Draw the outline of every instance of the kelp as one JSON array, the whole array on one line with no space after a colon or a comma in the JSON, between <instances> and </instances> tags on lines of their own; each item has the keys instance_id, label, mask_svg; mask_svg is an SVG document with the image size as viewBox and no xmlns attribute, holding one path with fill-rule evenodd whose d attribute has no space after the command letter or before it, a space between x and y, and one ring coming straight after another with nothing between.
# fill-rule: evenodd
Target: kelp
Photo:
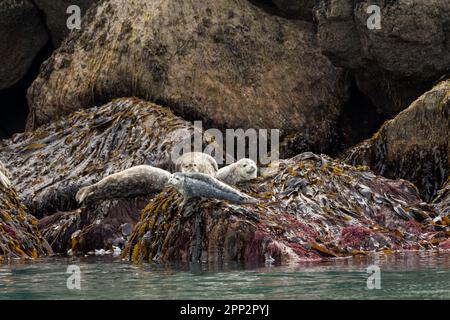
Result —
<instances>
[{"instance_id":1,"label":"kelp","mask_svg":"<svg viewBox=\"0 0 450 320\"><path fill-rule=\"evenodd\" d=\"M173 148L186 139L191 138L198 129L188 122L176 116L170 111L157 105L134 98L121 98L102 106L76 112L49 125L43 126L34 131L15 135L12 139L2 141L0 152L0 160L7 164L11 171L12 181L32 214L39 218L58 212L72 211L79 208L75 200L75 193L82 187L93 183L108 175L137 165L148 164L171 171L173 166L171 155ZM207 135L202 135L204 145L211 143Z\"/></svg>"},{"instance_id":2,"label":"kelp","mask_svg":"<svg viewBox=\"0 0 450 320\"><path fill-rule=\"evenodd\" d=\"M263 175L255 181L239 185L240 189L260 200L259 204L236 205L216 200L194 199L183 204L181 195L169 187L154 198L142 212L140 221L136 226L123 253L123 257L134 262L190 260L215 261L240 260L251 263L274 259L274 262L308 260L314 260L379 252L386 254L404 250L423 250L436 248L448 239L449 227L432 225L437 215L433 208L422 201L416 188L409 182L402 180L395 181L375 175L365 167L354 167L322 155L305 153L291 159L280 161L277 168L263 170Z\"/></svg>"},{"instance_id":3,"label":"kelp","mask_svg":"<svg viewBox=\"0 0 450 320\"><path fill-rule=\"evenodd\" d=\"M79 209L67 212L59 212L41 219L38 225L44 237L51 246L54 252L64 255L68 253L75 254L85 254L99 249L110 250L114 247L112 246L123 247L128 235L123 233L122 227L127 224L134 225L139 219L139 214L149 201L150 197L140 197L131 199L124 199L108 200L90 204Z\"/></svg>"},{"instance_id":4,"label":"kelp","mask_svg":"<svg viewBox=\"0 0 450 320\"><path fill-rule=\"evenodd\" d=\"M450 217L450 175L446 183L443 188L439 191L436 197L433 201L432 204L435 208L437 212L439 212L442 217Z\"/></svg>"},{"instance_id":5,"label":"kelp","mask_svg":"<svg viewBox=\"0 0 450 320\"><path fill-rule=\"evenodd\" d=\"M37 220L27 212L27 208L23 204L14 188L6 188L0 185L0 262L10 261L12 259L32 259L51 254L52 250L46 241L41 235L37 226Z\"/></svg>"}]
</instances>

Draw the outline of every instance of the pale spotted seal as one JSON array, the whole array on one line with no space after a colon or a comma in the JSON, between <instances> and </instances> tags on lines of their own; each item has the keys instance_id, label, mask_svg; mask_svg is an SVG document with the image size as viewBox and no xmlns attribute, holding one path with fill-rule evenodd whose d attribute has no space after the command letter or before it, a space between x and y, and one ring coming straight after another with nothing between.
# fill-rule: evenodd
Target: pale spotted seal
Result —
<instances>
[{"instance_id":1,"label":"pale spotted seal","mask_svg":"<svg viewBox=\"0 0 450 320\"><path fill-rule=\"evenodd\" d=\"M214 176L218 170L218 166L216 160L208 154L197 152L189 152L191 153L186 153L181 156L176 160L175 165L175 172L197 172L206 174Z\"/></svg>"},{"instance_id":2,"label":"pale spotted seal","mask_svg":"<svg viewBox=\"0 0 450 320\"><path fill-rule=\"evenodd\" d=\"M154 167L147 165L140 165L108 176L93 185L82 188L77 192L76 199L78 203L93 201L131 197L143 196L155 193L160 192L171 176L170 172Z\"/></svg>"},{"instance_id":3,"label":"pale spotted seal","mask_svg":"<svg viewBox=\"0 0 450 320\"><path fill-rule=\"evenodd\" d=\"M200 197L212 199L227 200L233 203L241 204L250 203L256 203L257 200L229 186L215 178L209 175L201 173L174 173L168 182L168 185L173 186L177 191L181 193L186 201L192 198Z\"/></svg>"},{"instance_id":4,"label":"pale spotted seal","mask_svg":"<svg viewBox=\"0 0 450 320\"><path fill-rule=\"evenodd\" d=\"M216 178L221 181L228 184L234 185L238 183L247 181L255 179L257 176L257 165L253 160L245 158L238 161L228 166L222 168L216 173Z\"/></svg>"}]
</instances>

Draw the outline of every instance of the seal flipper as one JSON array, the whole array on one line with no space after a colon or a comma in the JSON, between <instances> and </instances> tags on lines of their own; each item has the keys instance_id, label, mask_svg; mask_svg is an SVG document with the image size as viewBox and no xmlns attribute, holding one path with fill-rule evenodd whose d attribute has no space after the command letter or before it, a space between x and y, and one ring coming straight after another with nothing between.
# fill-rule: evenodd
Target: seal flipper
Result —
<instances>
[{"instance_id":1,"label":"seal flipper","mask_svg":"<svg viewBox=\"0 0 450 320\"><path fill-rule=\"evenodd\" d=\"M76 195L76 201L80 204L82 204L87 198L93 194L92 187L93 186L86 186L88 187L84 187L79 190Z\"/></svg>"}]
</instances>

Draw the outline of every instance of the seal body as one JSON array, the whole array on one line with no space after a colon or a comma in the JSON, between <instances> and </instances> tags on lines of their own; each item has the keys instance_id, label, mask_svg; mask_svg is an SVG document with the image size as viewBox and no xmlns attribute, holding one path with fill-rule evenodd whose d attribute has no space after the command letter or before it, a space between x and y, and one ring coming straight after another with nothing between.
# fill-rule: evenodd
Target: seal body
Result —
<instances>
[{"instance_id":1,"label":"seal body","mask_svg":"<svg viewBox=\"0 0 450 320\"><path fill-rule=\"evenodd\" d=\"M11 183L9 179L9 173L5 166L4 166L2 162L0 162L0 185L6 188L9 188L11 185Z\"/></svg>"},{"instance_id":2,"label":"seal body","mask_svg":"<svg viewBox=\"0 0 450 320\"><path fill-rule=\"evenodd\" d=\"M181 173L179 172L172 175L167 184L172 186L180 192L186 200L193 198L200 197L213 199L226 200L236 204L255 203L257 202L257 200L229 186L215 178L209 175L201 173Z\"/></svg>"},{"instance_id":3,"label":"seal body","mask_svg":"<svg viewBox=\"0 0 450 320\"><path fill-rule=\"evenodd\" d=\"M82 188L77 192L76 199L78 203L102 200L142 196L147 195L161 191L171 176L169 172L158 168L147 165L139 165L108 176L93 185Z\"/></svg>"},{"instance_id":4,"label":"seal body","mask_svg":"<svg viewBox=\"0 0 450 320\"><path fill-rule=\"evenodd\" d=\"M216 177L219 180L225 183L233 185L254 179L257 177L257 165L253 160L245 158L238 161L228 166L222 168L217 172Z\"/></svg>"},{"instance_id":5,"label":"seal body","mask_svg":"<svg viewBox=\"0 0 450 320\"><path fill-rule=\"evenodd\" d=\"M209 155L204 153L196 152L189 152L191 153L186 153L179 157L175 163L175 172L194 172L207 174L213 176L217 173L218 169L218 165L215 159Z\"/></svg>"}]
</instances>

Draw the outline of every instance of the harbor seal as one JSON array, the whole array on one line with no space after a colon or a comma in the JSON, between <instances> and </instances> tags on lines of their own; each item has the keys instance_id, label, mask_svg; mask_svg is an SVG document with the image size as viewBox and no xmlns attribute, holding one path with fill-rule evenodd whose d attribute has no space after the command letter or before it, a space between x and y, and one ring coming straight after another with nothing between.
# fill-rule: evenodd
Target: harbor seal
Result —
<instances>
[{"instance_id":1,"label":"harbor seal","mask_svg":"<svg viewBox=\"0 0 450 320\"><path fill-rule=\"evenodd\" d=\"M11 183L9 179L9 173L5 166L4 166L2 162L0 162L0 185L4 186L5 188L9 188L11 185Z\"/></svg>"},{"instance_id":2,"label":"harbor seal","mask_svg":"<svg viewBox=\"0 0 450 320\"><path fill-rule=\"evenodd\" d=\"M234 185L238 183L248 181L257 178L257 166L255 162L250 159L246 158L238 161L237 162L222 168L217 172L216 177L219 180L227 184Z\"/></svg>"},{"instance_id":3,"label":"harbor seal","mask_svg":"<svg viewBox=\"0 0 450 320\"><path fill-rule=\"evenodd\" d=\"M182 173L178 172L173 174L167 184L174 187L177 191L181 193L186 201L192 198L200 197L212 199L227 200L233 203L240 204L253 203L257 203L257 200L233 188L213 177L209 175L201 173Z\"/></svg>"},{"instance_id":4,"label":"harbor seal","mask_svg":"<svg viewBox=\"0 0 450 320\"><path fill-rule=\"evenodd\" d=\"M207 174L213 176L217 173L218 169L218 165L215 159L209 155L204 153L196 152L189 152L191 153L186 153L179 157L175 163L175 172L194 172Z\"/></svg>"},{"instance_id":5,"label":"harbor seal","mask_svg":"<svg viewBox=\"0 0 450 320\"><path fill-rule=\"evenodd\" d=\"M162 169L146 165L139 165L108 176L94 184L80 189L76 195L76 199L79 204L86 202L111 199L142 196L148 195L154 193L160 192L171 177L171 173Z\"/></svg>"}]
</instances>

